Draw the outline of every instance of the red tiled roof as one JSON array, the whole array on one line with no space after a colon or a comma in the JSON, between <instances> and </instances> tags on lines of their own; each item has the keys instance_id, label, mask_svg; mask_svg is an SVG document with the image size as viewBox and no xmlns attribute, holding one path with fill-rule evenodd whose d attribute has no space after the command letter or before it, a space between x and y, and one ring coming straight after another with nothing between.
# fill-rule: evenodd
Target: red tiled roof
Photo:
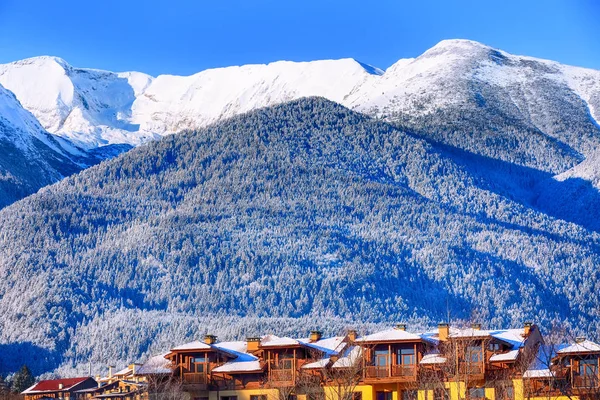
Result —
<instances>
[{"instance_id":1,"label":"red tiled roof","mask_svg":"<svg viewBox=\"0 0 600 400\"><path fill-rule=\"evenodd\" d=\"M80 377L76 378L61 379L51 380L47 380L41 381L35 385L31 387L24 392L46 392L63 390L67 390L76 385L90 378L88 377ZM62 384L63 388L59 389L59 384Z\"/></svg>"}]
</instances>

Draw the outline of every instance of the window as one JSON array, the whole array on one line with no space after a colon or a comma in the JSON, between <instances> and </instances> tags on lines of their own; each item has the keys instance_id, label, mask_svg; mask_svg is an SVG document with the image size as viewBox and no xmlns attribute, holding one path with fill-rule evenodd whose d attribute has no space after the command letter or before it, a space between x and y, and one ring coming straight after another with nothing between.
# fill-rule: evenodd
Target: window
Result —
<instances>
[{"instance_id":1,"label":"window","mask_svg":"<svg viewBox=\"0 0 600 400\"><path fill-rule=\"evenodd\" d=\"M402 391L402 400L417 400L417 391L415 390L406 390Z\"/></svg>"},{"instance_id":2,"label":"window","mask_svg":"<svg viewBox=\"0 0 600 400\"><path fill-rule=\"evenodd\" d=\"M398 349L397 352L397 364L400 365L411 365L415 364L415 359L414 348L409 348L411 349Z\"/></svg>"},{"instance_id":3,"label":"window","mask_svg":"<svg viewBox=\"0 0 600 400\"><path fill-rule=\"evenodd\" d=\"M265 395L250 395L250 400L267 400L267 396Z\"/></svg>"},{"instance_id":4,"label":"window","mask_svg":"<svg viewBox=\"0 0 600 400\"><path fill-rule=\"evenodd\" d=\"M598 372L598 361L597 357L592 359L584 359L580 360L579 365L579 374L582 376L597 376Z\"/></svg>"},{"instance_id":5,"label":"window","mask_svg":"<svg viewBox=\"0 0 600 400\"><path fill-rule=\"evenodd\" d=\"M467 354L466 361L470 363L481 363L483 360L482 348L479 346L468 346L467 349Z\"/></svg>"},{"instance_id":6,"label":"window","mask_svg":"<svg viewBox=\"0 0 600 400\"><path fill-rule=\"evenodd\" d=\"M380 391L376 392L376 400L392 400L392 392L387 392Z\"/></svg>"},{"instance_id":7,"label":"window","mask_svg":"<svg viewBox=\"0 0 600 400\"><path fill-rule=\"evenodd\" d=\"M491 342L493 343L489 343L489 350L493 352L499 352L501 349L501 347L499 343L495 343Z\"/></svg>"},{"instance_id":8,"label":"window","mask_svg":"<svg viewBox=\"0 0 600 400\"><path fill-rule=\"evenodd\" d=\"M469 398L472 399L484 399L485 397L485 389L483 388L470 388L469 391Z\"/></svg>"},{"instance_id":9,"label":"window","mask_svg":"<svg viewBox=\"0 0 600 400\"><path fill-rule=\"evenodd\" d=\"M353 400L362 400L362 392L353 392L352 399Z\"/></svg>"},{"instance_id":10,"label":"window","mask_svg":"<svg viewBox=\"0 0 600 400\"><path fill-rule=\"evenodd\" d=\"M384 367L388 365L389 358L389 354L387 350L376 350L375 353L375 366L377 366ZM384 393L386 392L382 392L380 393ZM384 399L382 400L386 400L388 399Z\"/></svg>"},{"instance_id":11,"label":"window","mask_svg":"<svg viewBox=\"0 0 600 400\"><path fill-rule=\"evenodd\" d=\"M201 373L201 374L206 372L205 367L205 363L208 361L205 355L197 357L191 357L190 360L190 371L193 373Z\"/></svg>"}]
</instances>

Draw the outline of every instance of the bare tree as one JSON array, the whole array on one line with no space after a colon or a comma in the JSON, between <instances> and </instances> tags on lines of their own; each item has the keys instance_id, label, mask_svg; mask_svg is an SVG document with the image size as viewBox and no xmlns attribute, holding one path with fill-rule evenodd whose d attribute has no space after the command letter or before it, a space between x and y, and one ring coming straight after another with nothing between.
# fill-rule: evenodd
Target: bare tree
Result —
<instances>
[{"instance_id":1,"label":"bare tree","mask_svg":"<svg viewBox=\"0 0 600 400\"><path fill-rule=\"evenodd\" d=\"M171 377L167 379L149 381L147 387L149 400L177 400L186 399L187 397L183 389L182 382L178 379Z\"/></svg>"}]
</instances>

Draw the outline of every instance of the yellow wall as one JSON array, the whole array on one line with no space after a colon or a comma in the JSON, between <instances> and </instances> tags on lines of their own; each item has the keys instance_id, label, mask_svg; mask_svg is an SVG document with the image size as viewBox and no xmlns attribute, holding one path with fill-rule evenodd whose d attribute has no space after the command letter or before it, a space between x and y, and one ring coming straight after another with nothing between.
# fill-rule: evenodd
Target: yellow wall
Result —
<instances>
[{"instance_id":1,"label":"yellow wall","mask_svg":"<svg viewBox=\"0 0 600 400\"><path fill-rule=\"evenodd\" d=\"M267 400L276 400L279 398L277 389L272 389L261 388L257 389L247 389L233 390L211 391L209 393L209 400L220 400L220 397L225 396L237 396L238 400L250 400L250 395L263 395L267 396Z\"/></svg>"}]
</instances>

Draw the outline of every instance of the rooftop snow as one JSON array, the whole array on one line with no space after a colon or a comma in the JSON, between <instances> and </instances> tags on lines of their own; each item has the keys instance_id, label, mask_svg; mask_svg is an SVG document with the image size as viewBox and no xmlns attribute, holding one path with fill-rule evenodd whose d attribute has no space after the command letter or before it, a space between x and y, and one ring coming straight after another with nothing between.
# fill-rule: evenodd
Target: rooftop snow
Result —
<instances>
[{"instance_id":1,"label":"rooftop snow","mask_svg":"<svg viewBox=\"0 0 600 400\"><path fill-rule=\"evenodd\" d=\"M600 345L588 340L579 343L575 343L565 347L558 350L558 354L577 353L583 353L600 352Z\"/></svg>"},{"instance_id":2,"label":"rooftop snow","mask_svg":"<svg viewBox=\"0 0 600 400\"><path fill-rule=\"evenodd\" d=\"M315 342L310 342L310 339L298 339L299 342L309 347L314 348L321 351L326 354L338 354L346 346L344 341L345 337L341 336L337 336L335 337L326 338Z\"/></svg>"},{"instance_id":3,"label":"rooftop snow","mask_svg":"<svg viewBox=\"0 0 600 400\"><path fill-rule=\"evenodd\" d=\"M201 341L194 341L172 348L171 351L192 350L209 350L213 348L209 345Z\"/></svg>"},{"instance_id":4,"label":"rooftop snow","mask_svg":"<svg viewBox=\"0 0 600 400\"><path fill-rule=\"evenodd\" d=\"M236 361L228 362L212 370L214 372L220 373L251 372L258 372L263 370L258 359L250 361Z\"/></svg>"},{"instance_id":5,"label":"rooftop snow","mask_svg":"<svg viewBox=\"0 0 600 400\"><path fill-rule=\"evenodd\" d=\"M447 360L446 358L442 356L438 353L427 353L429 354L425 354L419 363L427 365L432 364L442 364L446 362Z\"/></svg>"},{"instance_id":6,"label":"rooftop snow","mask_svg":"<svg viewBox=\"0 0 600 400\"><path fill-rule=\"evenodd\" d=\"M393 341L420 341L423 339L420 334L410 333L404 330L398 329L390 329L388 330L382 331L367 335L357 339L356 342L384 342Z\"/></svg>"},{"instance_id":7,"label":"rooftop snow","mask_svg":"<svg viewBox=\"0 0 600 400\"><path fill-rule=\"evenodd\" d=\"M348 368L354 366L359 359L362 355L362 348L359 346L354 346L345 350L344 355L334 362L331 368Z\"/></svg>"},{"instance_id":8,"label":"rooftop snow","mask_svg":"<svg viewBox=\"0 0 600 400\"><path fill-rule=\"evenodd\" d=\"M506 353L495 354L490 357L490 362L495 362L512 361L516 360L519 354L519 349L515 349L510 351Z\"/></svg>"},{"instance_id":9,"label":"rooftop snow","mask_svg":"<svg viewBox=\"0 0 600 400\"><path fill-rule=\"evenodd\" d=\"M140 375L166 374L171 374L170 361L164 358L168 353L163 354L154 356L149 359L138 369L137 373Z\"/></svg>"},{"instance_id":10,"label":"rooftop snow","mask_svg":"<svg viewBox=\"0 0 600 400\"><path fill-rule=\"evenodd\" d=\"M275 335L267 335L261 339L260 345L264 347L284 347L301 345L301 342L295 339L284 337L279 337Z\"/></svg>"},{"instance_id":11,"label":"rooftop snow","mask_svg":"<svg viewBox=\"0 0 600 400\"><path fill-rule=\"evenodd\" d=\"M317 361L303 365L301 369L321 369L326 368L329 363L331 359L328 356L327 358L323 358Z\"/></svg>"}]
</instances>

